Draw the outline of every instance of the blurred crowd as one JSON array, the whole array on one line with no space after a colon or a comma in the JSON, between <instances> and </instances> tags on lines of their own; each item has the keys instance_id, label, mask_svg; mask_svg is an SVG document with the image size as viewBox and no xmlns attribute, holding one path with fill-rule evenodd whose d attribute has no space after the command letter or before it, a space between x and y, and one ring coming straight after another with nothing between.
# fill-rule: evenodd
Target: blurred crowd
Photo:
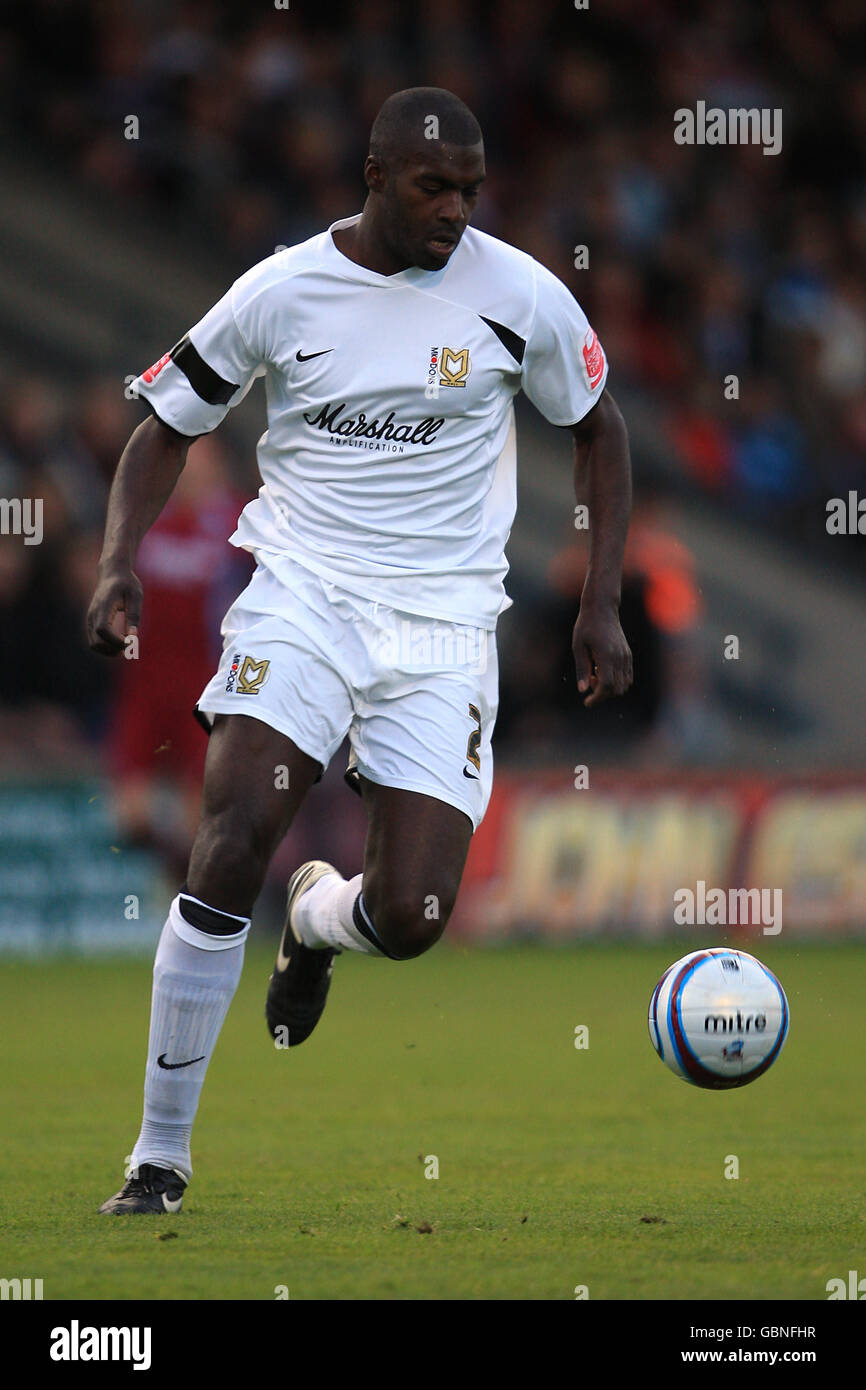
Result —
<instances>
[{"instance_id":1,"label":"blurred crowd","mask_svg":"<svg viewBox=\"0 0 866 1390\"><path fill-rule=\"evenodd\" d=\"M251 493L238 490L228 440L219 434L206 436L193 448L172 498L140 548L135 570L145 588L140 647L133 660L120 657L111 662L88 652L83 621L94 588L108 491L117 462L141 409L132 410L113 380L97 380L74 394L39 376L19 376L0 387L0 496L38 499L41 507L38 545L16 534L0 534L0 764L25 771L92 764L92 750L101 746L125 789L131 828L145 820L146 784L163 763L169 770L169 780L198 790L206 744L189 713L219 654L221 616L247 580L250 558L227 544L238 514Z\"/></svg>"},{"instance_id":2,"label":"blurred crowd","mask_svg":"<svg viewBox=\"0 0 866 1390\"><path fill-rule=\"evenodd\" d=\"M148 217L168 208L214 240L214 228L237 269L360 208L367 131L384 97L405 86L427 83L456 90L480 118L488 152L488 176L475 218L477 225L531 252L562 277L582 299L612 358L619 387L645 393L663 414L667 447L676 466L698 486L794 533L813 502L862 484L866 418L866 12L860 0L767 0L596 0L583 11L563 0L442 0L428 8L375 0L346 4L243 7L216 3L100 3L96 0L36 0L17 11L2 48L4 110L30 140L40 139L74 175L110 197L131 201ZM766 156L759 146L685 146L673 142L674 112L701 100L709 106L782 109L782 152ZM739 408L723 390L730 375L738 377ZM574 269L577 246L588 248L588 268ZM124 138L128 116L138 117L138 139Z\"/></svg>"},{"instance_id":3,"label":"blurred crowd","mask_svg":"<svg viewBox=\"0 0 866 1390\"><path fill-rule=\"evenodd\" d=\"M429 84L453 89L475 110L485 135L488 173L474 223L533 254L564 279L585 307L612 361L615 394L629 402L631 423L649 422L667 480L797 544L819 543L826 500L866 485L866 12L860 0L595 0L584 10L562 0L441 0L428 8L386 2L262 5L34 0L17 7L0 40L0 115L7 130L17 131L84 187L139 210L143 219L164 216L224 247L228 275L362 207L361 173L370 124L385 96L408 85ZM89 593L107 485L129 430L129 412L113 384L96 381L70 399L56 380L6 381L0 396L0 493L46 496L46 545L27 551L0 537L0 607L3 619L0 701L9 713L25 688L30 699L64 709L91 738L111 727L110 673L80 650L76 619ZM664 675L651 645L686 626L697 614L687 557L661 568L680 595L673 619L644 546L629 590L634 641L646 643L645 685L634 694L635 727L650 727L663 703ZM710 107L782 108L782 152L766 156L759 146L687 146L674 142L674 111L702 100ZM540 669L530 652L504 696L501 740L524 728ZM219 440L208 443L206 471L230 501L235 472ZM561 573L551 575L549 617L561 598ZM69 661L43 659L58 641ZM123 135L130 115L139 121L136 140Z\"/></svg>"}]
</instances>

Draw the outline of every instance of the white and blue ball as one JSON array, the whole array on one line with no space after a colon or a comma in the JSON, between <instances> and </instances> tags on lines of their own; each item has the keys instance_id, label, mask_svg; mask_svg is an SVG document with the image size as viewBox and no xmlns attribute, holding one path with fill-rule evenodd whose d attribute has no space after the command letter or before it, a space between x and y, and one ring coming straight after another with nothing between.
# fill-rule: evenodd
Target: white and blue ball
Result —
<instances>
[{"instance_id":1,"label":"white and blue ball","mask_svg":"<svg viewBox=\"0 0 866 1390\"><path fill-rule=\"evenodd\" d=\"M726 948L711 948L690 953L668 967L653 991L649 1008L649 1035L660 1058L679 1078L706 1089L726 1089L746 1085L766 1072L779 1055L788 1033L789 1009L786 995L774 973L753 956L743 951Z\"/></svg>"}]
</instances>

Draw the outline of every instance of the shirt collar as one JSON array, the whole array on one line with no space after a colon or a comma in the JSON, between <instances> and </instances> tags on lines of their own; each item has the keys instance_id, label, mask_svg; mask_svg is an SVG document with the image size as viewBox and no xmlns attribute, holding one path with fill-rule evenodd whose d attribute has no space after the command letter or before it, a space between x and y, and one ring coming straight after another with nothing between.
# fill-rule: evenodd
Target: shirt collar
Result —
<instances>
[{"instance_id":1,"label":"shirt collar","mask_svg":"<svg viewBox=\"0 0 866 1390\"><path fill-rule=\"evenodd\" d=\"M343 277L369 284L381 285L435 285L448 268L448 264L435 271L429 271L417 266L411 266L391 275L385 275L362 266L345 255L337 248L332 235L332 231L356 225L362 215L358 213L350 217L337 220L322 235L322 251L324 260ZM452 256L457 254L458 246Z\"/></svg>"}]
</instances>

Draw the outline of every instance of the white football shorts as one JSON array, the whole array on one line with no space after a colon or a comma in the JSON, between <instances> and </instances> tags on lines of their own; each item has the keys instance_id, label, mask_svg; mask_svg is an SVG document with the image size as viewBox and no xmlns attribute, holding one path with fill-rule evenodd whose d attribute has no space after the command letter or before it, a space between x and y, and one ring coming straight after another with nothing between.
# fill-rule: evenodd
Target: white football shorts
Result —
<instances>
[{"instance_id":1,"label":"white football shorts","mask_svg":"<svg viewBox=\"0 0 866 1390\"><path fill-rule=\"evenodd\" d=\"M498 705L498 664L494 631L395 610L384 603L359 597L319 576L285 555L278 556L279 575L260 558L252 579L226 614L221 629L225 644L219 667L200 697L195 711L207 728L216 713L252 715L283 734L326 769L348 732L351 750L345 778L359 792L358 773L375 783L425 794L455 806L469 817L475 831L483 818L490 799L493 777L491 741Z\"/></svg>"}]
</instances>

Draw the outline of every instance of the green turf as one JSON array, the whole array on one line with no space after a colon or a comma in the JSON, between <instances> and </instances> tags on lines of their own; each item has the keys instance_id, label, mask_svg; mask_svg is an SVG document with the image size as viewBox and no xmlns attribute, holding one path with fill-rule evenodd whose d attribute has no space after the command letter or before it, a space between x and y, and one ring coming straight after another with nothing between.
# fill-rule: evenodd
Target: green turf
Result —
<instances>
[{"instance_id":1,"label":"green turf","mask_svg":"<svg viewBox=\"0 0 866 1390\"><path fill-rule=\"evenodd\" d=\"M762 942L757 952L777 971L788 993L792 1017L790 1038L774 1069L752 1086L726 1093L704 1093L678 1080L657 1060L646 1033L646 1007L657 976L684 948L592 945L556 950L525 946L484 952L443 945L416 962L399 965L344 955L338 962L328 1010L314 1037L298 1050L277 1051L268 1039L261 1010L272 953L250 947L243 980L211 1065L194 1138L195 1178L180 1217L100 1218L95 1207L120 1185L122 1162L137 1133L149 995L149 966L138 962L5 962L0 969L4 1062L1 1087L0 1276L43 1278L45 1298L272 1299L283 1284L292 1299L570 1299L585 1284L591 1299L826 1298L826 1280L866 1266L862 1014L866 946L794 947ZM576 1024L589 1026L589 1050L573 1047ZM726 1155L739 1157L739 1180L724 1179ZM438 1157L439 1180L426 1179L424 1158Z\"/></svg>"}]
</instances>

